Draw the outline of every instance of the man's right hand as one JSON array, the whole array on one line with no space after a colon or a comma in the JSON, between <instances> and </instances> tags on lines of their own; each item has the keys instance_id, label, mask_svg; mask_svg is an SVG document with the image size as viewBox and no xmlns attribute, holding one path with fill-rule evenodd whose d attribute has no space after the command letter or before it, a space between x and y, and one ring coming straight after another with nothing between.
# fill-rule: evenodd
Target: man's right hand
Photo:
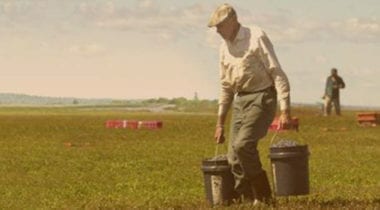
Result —
<instances>
[{"instance_id":1,"label":"man's right hand","mask_svg":"<svg viewBox=\"0 0 380 210\"><path fill-rule=\"evenodd\" d=\"M287 110L282 110L279 118L280 122L280 127L286 128L287 126L291 125L292 120L291 122L291 120L290 111L289 109Z\"/></svg>"},{"instance_id":2,"label":"man's right hand","mask_svg":"<svg viewBox=\"0 0 380 210\"><path fill-rule=\"evenodd\" d=\"M215 138L217 144L223 144L225 140L224 133L224 128L221 126L217 126L215 132L214 138Z\"/></svg>"}]
</instances>

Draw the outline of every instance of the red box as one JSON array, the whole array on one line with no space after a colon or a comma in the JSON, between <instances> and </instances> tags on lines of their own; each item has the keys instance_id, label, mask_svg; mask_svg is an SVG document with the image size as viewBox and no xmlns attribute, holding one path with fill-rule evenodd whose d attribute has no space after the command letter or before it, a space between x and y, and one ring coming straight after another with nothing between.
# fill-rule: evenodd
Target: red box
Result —
<instances>
[{"instance_id":1,"label":"red box","mask_svg":"<svg viewBox=\"0 0 380 210\"><path fill-rule=\"evenodd\" d=\"M299 127L299 119L296 117L292 117L290 123L281 126L280 123L279 119L277 116L273 121L271 125L269 126L269 130L276 131L294 130L298 131Z\"/></svg>"},{"instance_id":2,"label":"red box","mask_svg":"<svg viewBox=\"0 0 380 210\"><path fill-rule=\"evenodd\" d=\"M380 121L380 117L378 113L374 112L366 112L364 113L358 113L357 116L357 120L359 124L359 125L366 126L377 126L377 125Z\"/></svg>"},{"instance_id":3,"label":"red box","mask_svg":"<svg viewBox=\"0 0 380 210\"><path fill-rule=\"evenodd\" d=\"M106 127L109 128L120 128L124 125L123 124L122 120L107 120L106 123Z\"/></svg>"},{"instance_id":4,"label":"red box","mask_svg":"<svg viewBox=\"0 0 380 210\"><path fill-rule=\"evenodd\" d=\"M109 120L107 121L106 122L106 127L109 128L124 128L137 129L138 127L138 121L134 120Z\"/></svg>"},{"instance_id":5,"label":"red box","mask_svg":"<svg viewBox=\"0 0 380 210\"><path fill-rule=\"evenodd\" d=\"M162 121L139 121L138 124L138 128L154 129L158 129L162 128L163 124Z\"/></svg>"}]
</instances>

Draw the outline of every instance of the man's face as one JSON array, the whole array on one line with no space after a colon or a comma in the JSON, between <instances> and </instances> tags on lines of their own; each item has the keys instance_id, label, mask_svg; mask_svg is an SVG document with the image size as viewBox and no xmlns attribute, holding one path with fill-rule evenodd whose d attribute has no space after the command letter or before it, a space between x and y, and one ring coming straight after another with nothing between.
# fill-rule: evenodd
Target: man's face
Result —
<instances>
[{"instance_id":1,"label":"man's face","mask_svg":"<svg viewBox=\"0 0 380 210\"><path fill-rule=\"evenodd\" d=\"M332 76L336 76L337 75L337 71L336 70L332 70L331 73Z\"/></svg>"},{"instance_id":2,"label":"man's face","mask_svg":"<svg viewBox=\"0 0 380 210\"><path fill-rule=\"evenodd\" d=\"M217 30L217 33L219 33L223 39L228 40L230 40L233 32L233 27L234 25L233 18L228 18L228 19L224 21L216 26Z\"/></svg>"}]
</instances>

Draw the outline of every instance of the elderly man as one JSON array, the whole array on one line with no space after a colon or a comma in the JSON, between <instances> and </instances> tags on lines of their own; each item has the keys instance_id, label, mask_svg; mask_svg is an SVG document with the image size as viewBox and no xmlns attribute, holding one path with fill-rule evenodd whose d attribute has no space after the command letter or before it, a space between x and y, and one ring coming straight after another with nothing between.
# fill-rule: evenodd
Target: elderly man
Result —
<instances>
[{"instance_id":1,"label":"elderly man","mask_svg":"<svg viewBox=\"0 0 380 210\"><path fill-rule=\"evenodd\" d=\"M345 88L345 84L342 78L339 76L336 68L332 68L331 71L331 75L327 78L325 88L325 93L324 97L323 97L325 101L324 106L324 115L327 116L331 114L332 103L334 106L335 112L337 116L341 115L340 106L340 89L341 89Z\"/></svg>"},{"instance_id":2,"label":"elderly man","mask_svg":"<svg viewBox=\"0 0 380 210\"><path fill-rule=\"evenodd\" d=\"M233 102L232 133L229 143L228 157L235 179L235 189L239 196L256 202L259 201L267 203L271 202L271 190L266 172L263 170L257 147L259 139L263 138L267 133L268 128L275 117L278 97L281 111L280 120L282 124L290 123L290 89L288 80L278 61L271 43L266 34L258 26L246 27L241 25L238 21L237 15L233 7L228 4L223 4L217 8L211 17L208 27L216 27L217 32L224 40L220 47L220 76L221 86L218 116L215 133L215 139L219 144L225 141L224 132L226 115Z\"/></svg>"}]
</instances>

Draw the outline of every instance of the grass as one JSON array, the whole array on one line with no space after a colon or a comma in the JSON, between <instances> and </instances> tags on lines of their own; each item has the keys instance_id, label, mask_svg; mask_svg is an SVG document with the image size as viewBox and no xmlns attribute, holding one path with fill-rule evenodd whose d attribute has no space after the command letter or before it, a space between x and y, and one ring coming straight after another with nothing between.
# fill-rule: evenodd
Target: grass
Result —
<instances>
[{"instance_id":1,"label":"grass","mask_svg":"<svg viewBox=\"0 0 380 210\"><path fill-rule=\"evenodd\" d=\"M71 108L8 108L0 108L0 209L129 209L133 208L144 209L150 208L165 209L205 209L209 207L205 199L202 173L200 169L201 160L214 155L215 147L213 137L216 116L212 114L130 112ZM345 112L344 116L324 118L316 115L316 111L311 109L296 109L293 114L300 118L300 131L279 133L279 138L292 139L304 144L308 144L311 154L309 158L310 188L310 195L287 198L279 198L279 209L380 209L380 127L364 128L357 126L355 119L355 112ZM134 119L139 120L158 119L164 121L164 129L158 130L106 129L104 124L107 119ZM264 168L269 172L268 149L272 135L271 131L260 143L259 147ZM233 205L225 209L250 209L249 205Z\"/></svg>"}]
</instances>

